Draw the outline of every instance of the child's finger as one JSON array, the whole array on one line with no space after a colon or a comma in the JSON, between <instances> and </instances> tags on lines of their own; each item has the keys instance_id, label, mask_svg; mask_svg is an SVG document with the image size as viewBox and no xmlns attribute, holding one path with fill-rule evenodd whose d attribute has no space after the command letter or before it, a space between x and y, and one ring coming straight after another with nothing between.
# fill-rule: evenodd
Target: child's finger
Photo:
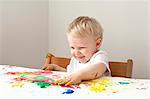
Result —
<instances>
[{"instance_id":1,"label":"child's finger","mask_svg":"<svg viewBox=\"0 0 150 99\"><path fill-rule=\"evenodd\" d=\"M51 70L50 66L48 66L44 69L47 70Z\"/></svg>"},{"instance_id":2,"label":"child's finger","mask_svg":"<svg viewBox=\"0 0 150 99\"><path fill-rule=\"evenodd\" d=\"M45 70L47 66L46 65L41 68L43 70Z\"/></svg>"},{"instance_id":3,"label":"child's finger","mask_svg":"<svg viewBox=\"0 0 150 99\"><path fill-rule=\"evenodd\" d=\"M55 81L56 83L56 84L60 85L64 83L64 80L63 79L60 79Z\"/></svg>"},{"instance_id":4,"label":"child's finger","mask_svg":"<svg viewBox=\"0 0 150 99\"><path fill-rule=\"evenodd\" d=\"M66 79L60 84L67 86L72 84L71 80L70 79Z\"/></svg>"},{"instance_id":5,"label":"child's finger","mask_svg":"<svg viewBox=\"0 0 150 99\"><path fill-rule=\"evenodd\" d=\"M61 85L65 85L68 81L69 83L69 79L59 79L61 80L57 80L57 84Z\"/></svg>"},{"instance_id":6,"label":"child's finger","mask_svg":"<svg viewBox=\"0 0 150 99\"><path fill-rule=\"evenodd\" d=\"M47 65L45 69L46 70L53 70L53 65L49 64L51 65Z\"/></svg>"},{"instance_id":7,"label":"child's finger","mask_svg":"<svg viewBox=\"0 0 150 99\"><path fill-rule=\"evenodd\" d=\"M68 81L65 79L66 80L62 80L59 84L61 85L65 85Z\"/></svg>"},{"instance_id":8,"label":"child's finger","mask_svg":"<svg viewBox=\"0 0 150 99\"><path fill-rule=\"evenodd\" d=\"M71 85L74 84L70 81L66 83L65 86Z\"/></svg>"}]
</instances>

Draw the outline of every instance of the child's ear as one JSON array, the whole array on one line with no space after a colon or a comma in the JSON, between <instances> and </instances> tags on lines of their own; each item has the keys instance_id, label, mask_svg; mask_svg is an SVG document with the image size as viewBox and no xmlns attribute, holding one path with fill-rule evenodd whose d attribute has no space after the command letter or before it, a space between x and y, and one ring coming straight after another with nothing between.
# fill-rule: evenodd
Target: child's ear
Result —
<instances>
[{"instance_id":1,"label":"child's ear","mask_svg":"<svg viewBox=\"0 0 150 99\"><path fill-rule=\"evenodd\" d=\"M96 41L96 45L97 49L100 48L102 41L102 39L101 38L97 38Z\"/></svg>"}]
</instances>

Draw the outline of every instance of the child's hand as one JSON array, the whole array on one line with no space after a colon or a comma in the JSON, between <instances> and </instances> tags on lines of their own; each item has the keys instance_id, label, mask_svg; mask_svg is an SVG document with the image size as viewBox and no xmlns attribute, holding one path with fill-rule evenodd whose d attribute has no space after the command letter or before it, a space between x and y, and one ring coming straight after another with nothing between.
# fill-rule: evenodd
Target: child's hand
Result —
<instances>
[{"instance_id":1,"label":"child's hand","mask_svg":"<svg viewBox=\"0 0 150 99\"><path fill-rule=\"evenodd\" d=\"M45 65L40 69L45 70L54 70L54 67L57 65L55 64L49 64Z\"/></svg>"},{"instance_id":2,"label":"child's hand","mask_svg":"<svg viewBox=\"0 0 150 99\"><path fill-rule=\"evenodd\" d=\"M57 84L62 85L69 86L67 85L77 84L81 82L82 81L79 75L80 74L74 73L70 75L63 79L57 80L57 82L56 80Z\"/></svg>"}]
</instances>

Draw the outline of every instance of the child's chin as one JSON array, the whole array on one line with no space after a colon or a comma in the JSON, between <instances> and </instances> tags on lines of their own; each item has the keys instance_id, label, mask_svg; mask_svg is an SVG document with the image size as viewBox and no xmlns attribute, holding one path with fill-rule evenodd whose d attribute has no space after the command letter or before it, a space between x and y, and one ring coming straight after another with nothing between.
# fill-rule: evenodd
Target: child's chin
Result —
<instances>
[{"instance_id":1,"label":"child's chin","mask_svg":"<svg viewBox=\"0 0 150 99\"><path fill-rule=\"evenodd\" d=\"M80 63L87 63L87 61L83 60L79 60Z\"/></svg>"}]
</instances>

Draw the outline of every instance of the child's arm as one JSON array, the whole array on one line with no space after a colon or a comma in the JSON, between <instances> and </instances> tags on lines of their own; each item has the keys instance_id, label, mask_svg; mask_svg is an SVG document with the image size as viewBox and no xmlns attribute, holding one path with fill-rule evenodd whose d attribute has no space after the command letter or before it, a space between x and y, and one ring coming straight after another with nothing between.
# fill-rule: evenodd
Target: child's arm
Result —
<instances>
[{"instance_id":1,"label":"child's arm","mask_svg":"<svg viewBox=\"0 0 150 99\"><path fill-rule=\"evenodd\" d=\"M66 71L66 69L62 67L57 65L58 64L48 64L46 65L45 65L41 68L44 70L48 70L61 71Z\"/></svg>"},{"instance_id":2,"label":"child's arm","mask_svg":"<svg viewBox=\"0 0 150 99\"><path fill-rule=\"evenodd\" d=\"M106 66L102 63L96 63L98 64L94 64L89 66L74 73L68 76L66 79L62 80L62 83L60 84L64 84L67 85L80 83L82 80L88 80L95 79L103 75L103 74L106 70Z\"/></svg>"},{"instance_id":3,"label":"child's arm","mask_svg":"<svg viewBox=\"0 0 150 99\"><path fill-rule=\"evenodd\" d=\"M83 69L77 72L80 72L80 78L83 80L88 80L98 78L104 74L107 68L106 68L105 64L101 63L99 63L91 65L86 68Z\"/></svg>"},{"instance_id":4,"label":"child's arm","mask_svg":"<svg viewBox=\"0 0 150 99\"><path fill-rule=\"evenodd\" d=\"M62 71L66 71L66 69L62 67L57 65L58 64L49 64L50 62L50 56L49 58L47 54L47 58L46 56L44 63L44 67L43 65L41 69L44 70L51 70Z\"/></svg>"}]
</instances>

